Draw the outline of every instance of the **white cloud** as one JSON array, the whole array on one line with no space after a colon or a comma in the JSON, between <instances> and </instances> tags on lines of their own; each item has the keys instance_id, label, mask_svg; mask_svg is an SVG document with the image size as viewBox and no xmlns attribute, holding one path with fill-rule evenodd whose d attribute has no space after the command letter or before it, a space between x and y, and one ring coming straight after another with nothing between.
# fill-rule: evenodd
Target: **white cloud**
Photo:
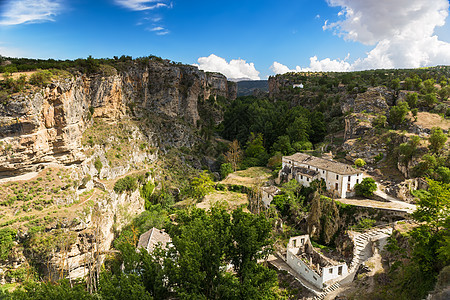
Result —
<instances>
[{"instance_id":1,"label":"white cloud","mask_svg":"<svg viewBox=\"0 0 450 300\"><path fill-rule=\"evenodd\" d=\"M117 4L129 9L132 10L136 11L151 10L163 7L171 7L171 4L168 4L164 2L166 1L154 0L114 0Z\"/></svg>"},{"instance_id":2,"label":"white cloud","mask_svg":"<svg viewBox=\"0 0 450 300\"><path fill-rule=\"evenodd\" d=\"M26 23L35 23L49 21L54 21L54 17L58 15L62 9L61 1L53 0L18 0L16 1L9 1L5 6L2 13L1 18L0 25L6 26L23 24Z\"/></svg>"},{"instance_id":3,"label":"white cloud","mask_svg":"<svg viewBox=\"0 0 450 300\"><path fill-rule=\"evenodd\" d=\"M323 59L319 61L316 55L310 58L310 66L302 68L303 67L297 66L291 70L286 66L278 62L274 62L270 68L275 74L282 74L290 72L306 72L310 71L314 72L327 71L343 72L351 70L352 66L347 60L349 57L348 55L345 60L336 59L332 60L328 58Z\"/></svg>"},{"instance_id":4,"label":"white cloud","mask_svg":"<svg viewBox=\"0 0 450 300\"><path fill-rule=\"evenodd\" d=\"M166 35L170 33L167 29L161 26L156 26L154 27L145 29L148 31L154 32L158 35Z\"/></svg>"},{"instance_id":5,"label":"white cloud","mask_svg":"<svg viewBox=\"0 0 450 300\"><path fill-rule=\"evenodd\" d=\"M244 60L240 59L232 59L229 63L223 58L217 56L212 54L207 57L200 57L198 60L199 65L195 64L201 70L213 72L218 72L224 74L228 79L248 78L254 80L260 80L259 74L260 72L255 69L254 63L248 63Z\"/></svg>"},{"instance_id":6,"label":"white cloud","mask_svg":"<svg viewBox=\"0 0 450 300\"><path fill-rule=\"evenodd\" d=\"M336 34L346 39L374 46L374 48L368 52L366 57L360 58L352 63L348 62L348 57L343 60L332 60L328 58L318 60L315 56L310 58L310 66L306 68L296 67L295 70L329 71L347 71L382 68L413 68L444 64L450 64L450 43L440 41L434 33L436 27L444 25L448 14L449 0L327 0L329 5L342 8L338 15L339 20L334 22L326 20L323 26L323 30L331 30ZM275 62L271 68L275 73L289 70L287 66L279 65Z\"/></svg>"}]
</instances>

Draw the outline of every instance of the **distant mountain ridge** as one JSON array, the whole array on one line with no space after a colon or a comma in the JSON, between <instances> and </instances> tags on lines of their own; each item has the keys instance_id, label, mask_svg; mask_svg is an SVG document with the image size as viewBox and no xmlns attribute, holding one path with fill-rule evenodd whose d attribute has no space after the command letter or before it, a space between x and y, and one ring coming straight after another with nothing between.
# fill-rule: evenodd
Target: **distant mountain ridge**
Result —
<instances>
[{"instance_id":1,"label":"distant mountain ridge","mask_svg":"<svg viewBox=\"0 0 450 300\"><path fill-rule=\"evenodd\" d=\"M253 94L254 90L259 90L263 92L269 92L269 85L267 80L247 80L243 81L238 81L237 84L237 96L248 96Z\"/></svg>"}]
</instances>

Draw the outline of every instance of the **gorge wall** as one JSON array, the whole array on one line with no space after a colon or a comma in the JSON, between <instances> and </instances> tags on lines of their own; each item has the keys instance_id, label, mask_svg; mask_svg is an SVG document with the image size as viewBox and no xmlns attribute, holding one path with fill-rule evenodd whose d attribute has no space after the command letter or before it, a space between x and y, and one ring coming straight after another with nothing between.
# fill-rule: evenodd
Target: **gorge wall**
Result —
<instances>
[{"instance_id":1,"label":"gorge wall","mask_svg":"<svg viewBox=\"0 0 450 300\"><path fill-rule=\"evenodd\" d=\"M92 123L92 117L100 117L114 121L127 115L132 110L134 117L142 117L149 113L156 114L175 119L182 119L187 123L195 126L199 119L198 102L211 96L221 96L232 100L237 96L236 83L228 82L225 76L217 73L206 73L193 66L172 64L168 62L150 61L146 64L132 62L123 70L116 75L104 76L99 74L90 76L80 75L55 80L44 88L38 88L10 96L0 104L0 177L15 175L37 170L44 165L50 163L59 163L67 165L82 162L85 158L81 148L81 138L83 133Z\"/></svg>"}]
</instances>

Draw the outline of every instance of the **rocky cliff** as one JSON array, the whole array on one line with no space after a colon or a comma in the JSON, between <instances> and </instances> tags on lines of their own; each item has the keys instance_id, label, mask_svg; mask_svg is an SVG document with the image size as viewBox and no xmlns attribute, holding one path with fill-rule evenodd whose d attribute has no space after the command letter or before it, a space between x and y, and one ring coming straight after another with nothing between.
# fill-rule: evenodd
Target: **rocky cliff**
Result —
<instances>
[{"instance_id":1,"label":"rocky cliff","mask_svg":"<svg viewBox=\"0 0 450 300\"><path fill-rule=\"evenodd\" d=\"M67 165L79 163L85 159L81 145L82 134L92 123L92 117L101 117L113 121L126 116L129 112L135 117L144 117L150 114L162 115L170 119L178 120L183 119L186 124L196 125L199 117L197 104L199 100L207 98L211 95L234 99L237 93L235 84L228 82L225 76L215 73L206 73L193 66L171 64L167 62L150 61L146 64L132 62L118 74L109 76L95 75L90 76L80 75L55 80L47 87L9 96L0 106L0 151L4 154L0 156L0 177L15 175L38 169L47 163L59 163Z\"/></svg>"}]
</instances>

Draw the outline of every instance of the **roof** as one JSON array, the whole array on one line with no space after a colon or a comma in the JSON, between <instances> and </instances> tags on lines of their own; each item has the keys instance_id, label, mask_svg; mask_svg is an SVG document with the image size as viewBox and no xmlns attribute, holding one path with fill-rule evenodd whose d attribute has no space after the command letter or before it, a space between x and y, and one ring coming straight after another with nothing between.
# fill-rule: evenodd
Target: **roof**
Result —
<instances>
[{"instance_id":1,"label":"roof","mask_svg":"<svg viewBox=\"0 0 450 300\"><path fill-rule=\"evenodd\" d=\"M167 248L167 244L171 244L171 239L169 235L165 232L154 227L153 228L146 232L140 236L137 249L144 248L150 253L154 250L156 246L160 243L162 244L162 248L165 249Z\"/></svg>"},{"instance_id":2,"label":"roof","mask_svg":"<svg viewBox=\"0 0 450 300\"><path fill-rule=\"evenodd\" d=\"M280 191L277 187L273 186L268 186L270 187L262 187L262 190L269 194L274 195L278 194Z\"/></svg>"},{"instance_id":3,"label":"roof","mask_svg":"<svg viewBox=\"0 0 450 300\"><path fill-rule=\"evenodd\" d=\"M349 165L341 163L331 160L320 158L312 156L302 153L297 153L290 156L282 157L285 159L296 162L301 163L324 170L332 171L332 172L343 175L353 175L362 173L362 171L356 169Z\"/></svg>"},{"instance_id":4,"label":"roof","mask_svg":"<svg viewBox=\"0 0 450 300\"><path fill-rule=\"evenodd\" d=\"M303 175L304 176L312 178L318 175L320 173L316 171L311 169L308 169L304 167L294 167L294 173Z\"/></svg>"}]
</instances>

